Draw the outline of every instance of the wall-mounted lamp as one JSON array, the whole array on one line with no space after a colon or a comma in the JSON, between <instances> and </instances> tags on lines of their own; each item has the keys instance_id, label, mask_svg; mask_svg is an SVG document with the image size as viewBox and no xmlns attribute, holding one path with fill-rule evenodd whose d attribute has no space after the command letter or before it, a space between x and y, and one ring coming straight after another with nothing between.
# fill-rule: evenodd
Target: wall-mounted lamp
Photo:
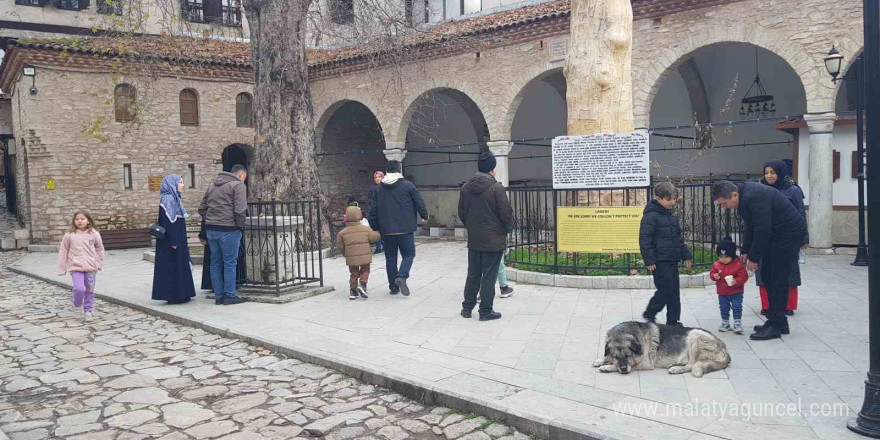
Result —
<instances>
[{"instance_id":1,"label":"wall-mounted lamp","mask_svg":"<svg viewBox=\"0 0 880 440\"><path fill-rule=\"evenodd\" d=\"M23 68L23 75L27 77L32 77L32 86L30 90L30 95L37 95L37 90L35 84L36 69L34 66L26 65Z\"/></svg>"}]
</instances>

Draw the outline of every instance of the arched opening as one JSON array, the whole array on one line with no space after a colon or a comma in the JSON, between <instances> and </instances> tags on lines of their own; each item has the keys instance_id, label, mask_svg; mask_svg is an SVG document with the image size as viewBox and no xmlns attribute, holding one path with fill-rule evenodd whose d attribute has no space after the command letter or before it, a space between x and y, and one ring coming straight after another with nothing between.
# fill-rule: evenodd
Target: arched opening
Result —
<instances>
[{"instance_id":1,"label":"arched opening","mask_svg":"<svg viewBox=\"0 0 880 440\"><path fill-rule=\"evenodd\" d=\"M344 211L348 197L352 197L366 209L368 201L373 172L384 169L386 161L383 152L385 145L384 135L380 124L374 113L361 102L345 100L333 104L320 118L316 127L316 138L318 142L318 168L321 185L332 211Z\"/></svg>"},{"instance_id":2,"label":"arched opening","mask_svg":"<svg viewBox=\"0 0 880 440\"><path fill-rule=\"evenodd\" d=\"M476 155L483 151L487 151L486 143L490 137L487 124L482 112L471 98L461 91L447 88L442 88L429 91L419 96L410 106L408 111L409 119L406 135L406 147L408 151L404 163L404 171L407 177L413 180L419 187L440 189L456 188L477 171Z\"/></svg>"},{"instance_id":3,"label":"arched opening","mask_svg":"<svg viewBox=\"0 0 880 440\"><path fill-rule=\"evenodd\" d=\"M795 134L777 129L777 124L785 117L801 117L807 110L805 90L797 73L784 59L772 52L748 43L724 42L704 46L686 55L669 68L651 104L650 116L652 173L658 177L699 179L711 175L738 178L756 178L761 172L763 164L772 159L793 159L796 142ZM772 95L776 112L772 115L740 115L742 102L758 74L767 94ZM748 96L756 95L756 86Z\"/></svg>"},{"instance_id":4,"label":"arched opening","mask_svg":"<svg viewBox=\"0 0 880 440\"><path fill-rule=\"evenodd\" d=\"M249 145L236 143L228 146L222 151L222 170L229 173L235 165L244 165L249 171L253 156L253 149ZM244 182L247 186L249 177Z\"/></svg>"},{"instance_id":5,"label":"arched opening","mask_svg":"<svg viewBox=\"0 0 880 440\"><path fill-rule=\"evenodd\" d=\"M511 139L516 140L509 156L510 177L510 185L552 185L552 169L551 150L552 138L567 134L566 82L561 68L546 72L530 81L519 94L514 102L516 106L511 129Z\"/></svg>"},{"instance_id":6,"label":"arched opening","mask_svg":"<svg viewBox=\"0 0 880 440\"><path fill-rule=\"evenodd\" d=\"M183 126L199 126L199 112L198 93L193 89L182 89L179 95L180 123Z\"/></svg>"}]
</instances>

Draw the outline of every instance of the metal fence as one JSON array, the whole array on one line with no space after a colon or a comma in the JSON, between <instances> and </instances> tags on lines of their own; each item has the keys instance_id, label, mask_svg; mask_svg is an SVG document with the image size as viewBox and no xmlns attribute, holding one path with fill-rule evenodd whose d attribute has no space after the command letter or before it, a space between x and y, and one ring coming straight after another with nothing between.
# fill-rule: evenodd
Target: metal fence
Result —
<instances>
[{"instance_id":1,"label":"metal fence","mask_svg":"<svg viewBox=\"0 0 880 440\"><path fill-rule=\"evenodd\" d=\"M506 258L508 262L547 272L575 274L626 274L633 270L644 269L639 253L570 253L557 251L556 211L558 207L580 206L599 207L643 206L653 197L651 188L572 190L555 190L551 188L511 187L508 193L514 213L514 229L508 237L508 247L510 251ZM711 265L714 253L714 247L724 236L731 236L737 244L741 244L743 225L736 212L722 209L714 205L711 195L712 180L678 183L679 195L674 212L678 218L684 240L696 257L698 252L702 257L694 260L695 267Z\"/></svg>"},{"instance_id":2,"label":"metal fence","mask_svg":"<svg viewBox=\"0 0 880 440\"><path fill-rule=\"evenodd\" d=\"M323 223L321 219L320 203L316 201L297 201L295 202L259 202L249 203L244 233L245 258L247 271L244 288L253 291L279 295L282 291L309 284L323 285L322 237Z\"/></svg>"}]
</instances>

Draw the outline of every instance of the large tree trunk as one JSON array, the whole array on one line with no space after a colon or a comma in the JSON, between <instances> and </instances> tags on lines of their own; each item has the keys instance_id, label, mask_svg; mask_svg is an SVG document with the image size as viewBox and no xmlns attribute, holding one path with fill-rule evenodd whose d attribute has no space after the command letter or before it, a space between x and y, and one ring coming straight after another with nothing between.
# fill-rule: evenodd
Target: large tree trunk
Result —
<instances>
[{"instance_id":1,"label":"large tree trunk","mask_svg":"<svg viewBox=\"0 0 880 440\"><path fill-rule=\"evenodd\" d=\"M313 111L309 86L305 42L306 19L311 0L245 0L245 10L250 30L255 81L254 105L256 133L255 146L255 158L252 170L252 195L256 200L271 201L313 200L321 198L314 141Z\"/></svg>"},{"instance_id":2,"label":"large tree trunk","mask_svg":"<svg viewBox=\"0 0 880 440\"><path fill-rule=\"evenodd\" d=\"M572 0L571 28L569 46L564 71L567 83L568 135L585 135L599 133L620 133L633 131L632 87L631 66L633 14L630 0Z\"/></svg>"}]
</instances>

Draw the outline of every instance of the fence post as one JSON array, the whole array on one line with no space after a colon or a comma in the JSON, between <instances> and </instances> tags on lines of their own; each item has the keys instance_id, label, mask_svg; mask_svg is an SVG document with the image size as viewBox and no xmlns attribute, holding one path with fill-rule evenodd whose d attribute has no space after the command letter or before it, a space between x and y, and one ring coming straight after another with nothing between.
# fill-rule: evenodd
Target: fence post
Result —
<instances>
[{"instance_id":1,"label":"fence post","mask_svg":"<svg viewBox=\"0 0 880 440\"><path fill-rule=\"evenodd\" d=\"M711 239L713 250L717 242L718 244L715 225L715 206L714 201L712 198L711 192L713 184L713 174L709 172L709 201L711 212L710 216L711 220L710 222L711 232Z\"/></svg>"},{"instance_id":2,"label":"fence post","mask_svg":"<svg viewBox=\"0 0 880 440\"><path fill-rule=\"evenodd\" d=\"M321 208L320 199L315 200L316 208L316 220L314 223L317 227L318 231L317 232L318 242L317 249L319 265L319 276L320 280L319 285L324 288L323 271L323 248L321 218ZM330 230L331 236L331 242L332 240L332 230Z\"/></svg>"},{"instance_id":3,"label":"fence post","mask_svg":"<svg viewBox=\"0 0 880 440\"><path fill-rule=\"evenodd\" d=\"M557 213L558 209L558 205L557 190L551 190L553 197L553 211L552 213L553 217L554 237L554 258L553 273L558 275L558 215Z\"/></svg>"}]
</instances>

